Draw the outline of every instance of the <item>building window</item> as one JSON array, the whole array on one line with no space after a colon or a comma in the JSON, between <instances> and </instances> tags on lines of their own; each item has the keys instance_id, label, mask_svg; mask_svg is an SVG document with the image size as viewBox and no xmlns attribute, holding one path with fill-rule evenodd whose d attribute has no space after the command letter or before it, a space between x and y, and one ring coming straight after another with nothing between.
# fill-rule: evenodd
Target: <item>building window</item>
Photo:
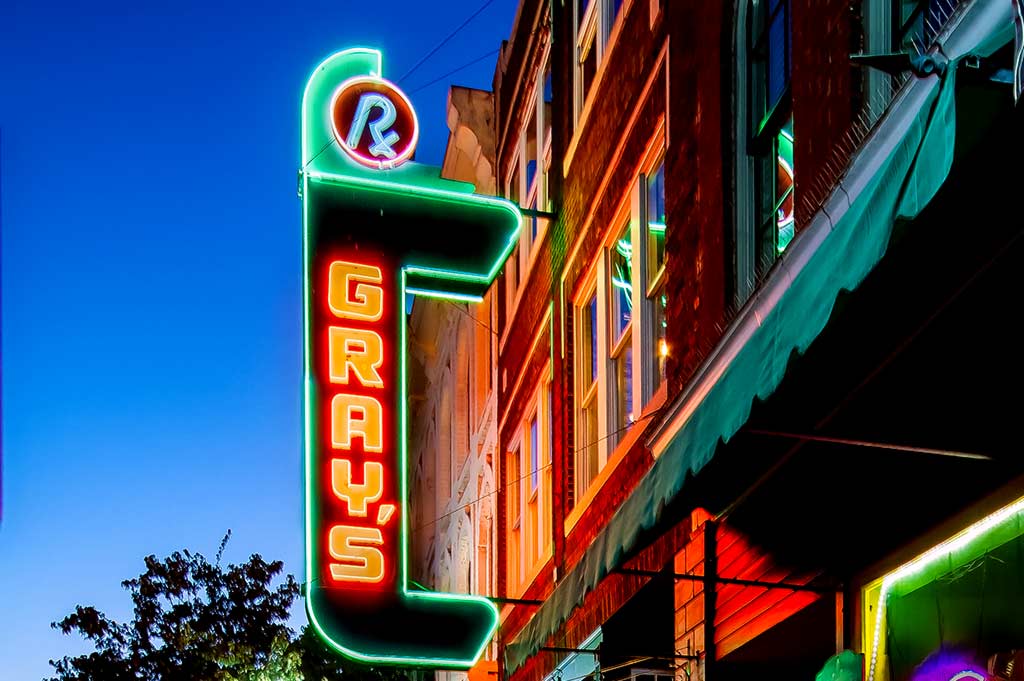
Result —
<instances>
[{"instance_id":1,"label":"building window","mask_svg":"<svg viewBox=\"0 0 1024 681\"><path fill-rule=\"evenodd\" d=\"M577 349L577 415L575 470L576 480L576 499L583 494L597 475L600 465L598 398L598 300L596 288L591 288L590 293L576 309Z\"/></svg>"},{"instance_id":2,"label":"building window","mask_svg":"<svg viewBox=\"0 0 1024 681\"><path fill-rule=\"evenodd\" d=\"M576 454L574 458L574 500L581 500L610 459L616 454L615 450L663 381L665 361L668 351L665 332L666 188L661 145L653 145L647 171L639 175L627 195L622 197L622 209L600 252L597 270L576 300L574 313L576 398Z\"/></svg>"},{"instance_id":3,"label":"building window","mask_svg":"<svg viewBox=\"0 0 1024 681\"><path fill-rule=\"evenodd\" d=\"M520 132L519 139L515 148L515 159L511 165L506 184L506 197L527 211L519 237L518 252L514 255L519 277L510 289L509 306L509 317L520 286L524 283L528 276L530 266L547 225L547 220L536 213L551 211L548 186L551 158L552 100L550 55L545 55L543 65L533 78L531 93L525 100L525 113L526 123Z\"/></svg>"},{"instance_id":4,"label":"building window","mask_svg":"<svg viewBox=\"0 0 1024 681\"><path fill-rule=\"evenodd\" d=\"M623 0L576 0L575 5L576 64L574 71L575 94L574 117L578 121L588 99L599 68L603 60L608 40L620 12Z\"/></svg>"},{"instance_id":5,"label":"building window","mask_svg":"<svg viewBox=\"0 0 1024 681\"><path fill-rule=\"evenodd\" d=\"M608 251L609 270L607 280L607 291L609 330L609 361L610 367L609 402L612 407L609 448L618 442L627 426L633 421L632 339L632 317L634 280L631 230L628 222L622 229Z\"/></svg>"},{"instance_id":6,"label":"building window","mask_svg":"<svg viewBox=\"0 0 1024 681\"><path fill-rule=\"evenodd\" d=\"M741 5L742 9L737 21L737 76L738 82L748 84L736 93L738 114L736 180L736 234L735 305L742 305L794 237L794 204L793 128L790 85L791 63L791 23L790 0L752 0Z\"/></svg>"},{"instance_id":7,"label":"building window","mask_svg":"<svg viewBox=\"0 0 1024 681\"><path fill-rule=\"evenodd\" d=\"M526 581L550 555L551 535L551 475L550 434L551 430L550 409L550 382L545 380L534 392L525 417L515 437L515 445L508 475L510 502L512 498L526 500L520 507L518 500L510 512L509 583L512 593L521 593L528 585ZM518 525L514 525L512 519L519 519Z\"/></svg>"},{"instance_id":8,"label":"building window","mask_svg":"<svg viewBox=\"0 0 1024 681\"><path fill-rule=\"evenodd\" d=\"M522 570L521 549L522 545L521 488L520 472L522 467L521 448L517 445L507 458L505 491L506 497L509 533L509 540L507 544L507 574L510 585L519 585L523 575Z\"/></svg>"},{"instance_id":9,"label":"building window","mask_svg":"<svg viewBox=\"0 0 1024 681\"><path fill-rule=\"evenodd\" d=\"M665 363L668 353L666 334L665 307L667 303L665 277L665 241L667 228L664 160L658 162L656 168L644 178L644 227L646 234L646 293L649 323L650 343L647 348L652 359L650 363L651 392L657 389L665 378Z\"/></svg>"}]
</instances>

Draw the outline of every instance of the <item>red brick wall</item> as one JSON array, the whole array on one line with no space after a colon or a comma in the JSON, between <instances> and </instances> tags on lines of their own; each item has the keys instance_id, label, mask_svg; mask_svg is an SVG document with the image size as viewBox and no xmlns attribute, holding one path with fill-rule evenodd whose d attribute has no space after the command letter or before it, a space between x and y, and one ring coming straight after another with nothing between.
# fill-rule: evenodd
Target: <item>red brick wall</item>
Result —
<instances>
[{"instance_id":1,"label":"red brick wall","mask_svg":"<svg viewBox=\"0 0 1024 681\"><path fill-rule=\"evenodd\" d=\"M669 401L676 396L719 337L725 309L727 259L725 236L732 218L722 197L729 184L722 158L731 150L722 143L729 130L722 124L731 118L727 92L723 92L720 64L729 65L731 50L731 10L728 3L687 1L665 3L666 21L671 27L669 71L671 93L666 178L666 209L669 228L666 233L667 323Z\"/></svg>"},{"instance_id":2,"label":"red brick wall","mask_svg":"<svg viewBox=\"0 0 1024 681\"><path fill-rule=\"evenodd\" d=\"M808 215L801 197L825 174L832 175L824 166L851 125L854 106L852 67L849 58L852 46L854 14L850 0L794 0L792 8L793 47L792 52L792 94L794 117L794 168L797 230L803 228L812 216Z\"/></svg>"}]
</instances>

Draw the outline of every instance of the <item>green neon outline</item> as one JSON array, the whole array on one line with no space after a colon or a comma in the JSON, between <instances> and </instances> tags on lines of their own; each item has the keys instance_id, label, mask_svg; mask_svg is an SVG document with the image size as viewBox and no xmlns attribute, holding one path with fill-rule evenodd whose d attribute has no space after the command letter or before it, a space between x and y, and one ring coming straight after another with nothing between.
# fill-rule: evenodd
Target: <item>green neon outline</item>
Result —
<instances>
[{"instance_id":1,"label":"green neon outline","mask_svg":"<svg viewBox=\"0 0 1024 681\"><path fill-rule=\"evenodd\" d=\"M382 78L382 55L378 49L357 47L336 52L319 64L307 80L302 99L300 166L302 178L303 282L303 320L304 374L303 383L305 547L307 587L314 583L311 529L313 512L312 477L312 369L310 304L308 211L309 182L314 181L379 188L400 193L427 196L464 204L489 204L504 209L515 218L514 228L502 250L485 275L419 266L401 266L398 301L404 301L407 293L431 297L482 302L482 297L417 288L411 289L406 286L407 272L435 279L490 284L514 247L522 228L522 215L516 205L504 199L430 187L420 187L381 180L310 170L315 158L305 159L309 132L306 125L307 101L311 85L318 72L336 60L354 54L375 55L376 69L371 75ZM432 602L461 602L485 604L492 617L489 629L473 659L428 658L405 655L385 656L365 655L341 645L329 637L319 622L307 596L305 607L308 618L315 631L330 648L348 657L362 662L464 669L474 666L491 642L498 625L500 614L494 602L484 596L410 590L408 578L408 530L407 371L407 341L402 306L396 316L399 329L399 451L401 520L399 573L398 580L403 598Z\"/></svg>"},{"instance_id":2,"label":"green neon outline","mask_svg":"<svg viewBox=\"0 0 1024 681\"><path fill-rule=\"evenodd\" d=\"M424 297L465 302L479 303L483 302L483 297L469 294L451 293L446 293L425 289L407 287L405 292L410 294Z\"/></svg>"},{"instance_id":3,"label":"green neon outline","mask_svg":"<svg viewBox=\"0 0 1024 681\"><path fill-rule=\"evenodd\" d=\"M889 592L903 580L920 574L936 562L947 559L954 553L965 549L970 546L985 545L984 540L991 540L991 535L1011 521L1018 522L1024 511L1024 496L997 510L930 548L882 577L868 668L867 681L873 681L877 665L877 659L882 623L887 616L885 600Z\"/></svg>"}]
</instances>

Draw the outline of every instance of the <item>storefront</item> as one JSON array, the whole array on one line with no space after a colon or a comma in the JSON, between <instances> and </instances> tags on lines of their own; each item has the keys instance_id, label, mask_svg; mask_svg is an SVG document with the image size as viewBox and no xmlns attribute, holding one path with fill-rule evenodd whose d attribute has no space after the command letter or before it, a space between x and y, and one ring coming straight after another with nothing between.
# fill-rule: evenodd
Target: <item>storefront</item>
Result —
<instances>
[{"instance_id":1,"label":"storefront","mask_svg":"<svg viewBox=\"0 0 1024 681\"><path fill-rule=\"evenodd\" d=\"M867 681L886 679L897 681L949 681L953 679L1024 679L1024 496L973 523L864 587L861 592L862 645L867 657Z\"/></svg>"}]
</instances>

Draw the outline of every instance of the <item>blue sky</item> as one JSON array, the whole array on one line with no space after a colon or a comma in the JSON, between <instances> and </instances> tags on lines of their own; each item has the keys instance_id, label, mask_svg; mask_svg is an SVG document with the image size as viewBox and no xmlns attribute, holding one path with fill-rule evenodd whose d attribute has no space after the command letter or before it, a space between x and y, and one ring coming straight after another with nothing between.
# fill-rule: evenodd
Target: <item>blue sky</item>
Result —
<instances>
[{"instance_id":1,"label":"blue sky","mask_svg":"<svg viewBox=\"0 0 1024 681\"><path fill-rule=\"evenodd\" d=\"M300 206L296 194L299 98L309 70L334 50L355 45L379 46L384 52L385 75L396 79L482 4L483 0L281 3L269 9L253 3L47 3L9 0L0 4L0 116L2 187L3 514L0 535L0 677L37 680L51 672L46 660L87 649L48 627L79 603L95 605L114 617L126 617L131 606L119 582L142 571L142 557L188 547L212 556L225 530L233 530L227 560L240 561L253 552L284 561L289 572L302 574L300 394ZM409 91L499 46L511 29L516 0L496 0L469 26L401 85ZM445 104L448 83L490 88L496 55L412 95L423 129L418 161L440 164L446 137Z\"/></svg>"}]
</instances>

